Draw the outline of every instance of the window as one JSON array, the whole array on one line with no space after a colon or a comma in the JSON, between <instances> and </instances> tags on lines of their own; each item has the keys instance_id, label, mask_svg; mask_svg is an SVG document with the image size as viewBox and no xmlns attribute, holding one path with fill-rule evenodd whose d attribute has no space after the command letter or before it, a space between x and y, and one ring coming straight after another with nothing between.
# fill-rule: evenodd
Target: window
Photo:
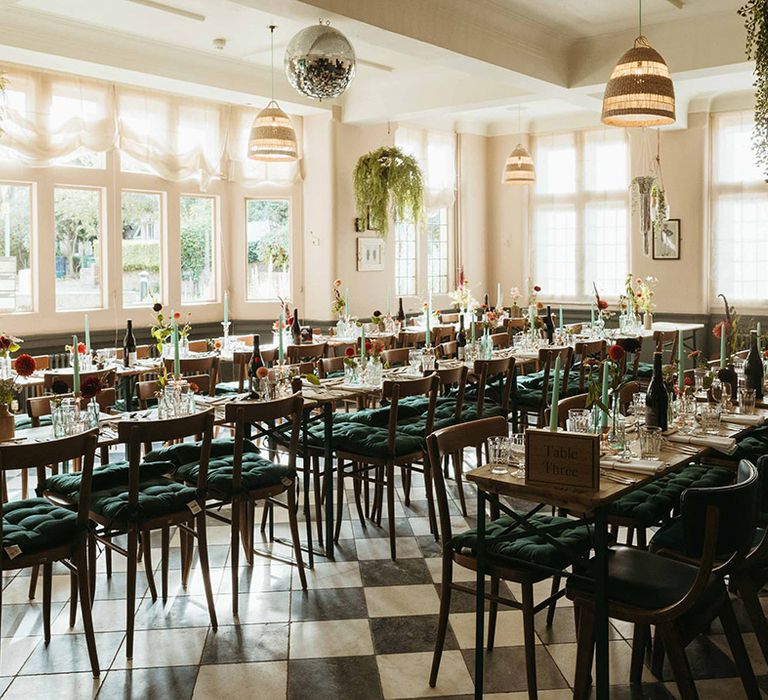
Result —
<instances>
[{"instance_id":1,"label":"window","mask_svg":"<svg viewBox=\"0 0 768 700\"><path fill-rule=\"evenodd\" d=\"M395 287L397 296L416 295L416 272L417 266L416 239L416 227L413 222L398 222L395 228Z\"/></svg>"},{"instance_id":2,"label":"window","mask_svg":"<svg viewBox=\"0 0 768 700\"><path fill-rule=\"evenodd\" d=\"M181 288L182 303L196 303L215 300L214 275L215 251L215 198L203 196L180 196Z\"/></svg>"},{"instance_id":3,"label":"window","mask_svg":"<svg viewBox=\"0 0 768 700\"><path fill-rule=\"evenodd\" d=\"M247 198L246 202L247 276L247 300L254 301L290 299L290 199L255 199Z\"/></svg>"},{"instance_id":4,"label":"window","mask_svg":"<svg viewBox=\"0 0 768 700\"><path fill-rule=\"evenodd\" d=\"M80 309L94 309L102 307L101 278L102 259L101 248L101 192L97 189L81 189L57 186L54 191L56 310L61 311Z\"/></svg>"},{"instance_id":5,"label":"window","mask_svg":"<svg viewBox=\"0 0 768 700\"><path fill-rule=\"evenodd\" d=\"M534 157L537 168L537 180L532 198L532 250L533 280L550 296L584 300L592 295L594 282L602 295L609 297L621 295L629 265L628 148L626 137L622 130L599 130L541 136L535 142Z\"/></svg>"},{"instance_id":6,"label":"window","mask_svg":"<svg viewBox=\"0 0 768 700\"><path fill-rule=\"evenodd\" d=\"M154 296L160 296L161 286L161 208L161 195L157 193L123 191L121 202L122 242L123 294L123 306L128 307L146 304Z\"/></svg>"},{"instance_id":7,"label":"window","mask_svg":"<svg viewBox=\"0 0 768 700\"><path fill-rule=\"evenodd\" d=\"M756 163L752 147L753 116L746 112L721 114L714 117L711 201L712 238L713 244L711 297L723 293L732 301L764 302L768 296L763 279L768 263L768 230L765 223L768 219L768 188Z\"/></svg>"},{"instance_id":8,"label":"window","mask_svg":"<svg viewBox=\"0 0 768 700\"><path fill-rule=\"evenodd\" d=\"M448 209L443 207L429 213L427 221L427 258L429 291L436 294L444 294L448 293L450 261L449 256L449 242Z\"/></svg>"},{"instance_id":9,"label":"window","mask_svg":"<svg viewBox=\"0 0 768 700\"><path fill-rule=\"evenodd\" d=\"M27 184L0 183L0 220L2 227L2 257L0 257L0 311L4 313L29 312L33 310L32 280L32 186Z\"/></svg>"}]
</instances>

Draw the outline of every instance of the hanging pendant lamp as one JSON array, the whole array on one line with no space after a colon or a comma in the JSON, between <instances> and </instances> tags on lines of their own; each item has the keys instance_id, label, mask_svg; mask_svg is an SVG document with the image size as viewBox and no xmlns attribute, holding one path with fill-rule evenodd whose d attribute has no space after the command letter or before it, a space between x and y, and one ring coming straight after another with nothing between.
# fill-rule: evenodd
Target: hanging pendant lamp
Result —
<instances>
[{"instance_id":1,"label":"hanging pendant lamp","mask_svg":"<svg viewBox=\"0 0 768 700\"><path fill-rule=\"evenodd\" d=\"M274 33L275 25L270 25L271 51L271 99L267 106L258 113L253 122L250 132L248 147L248 157L253 160L270 162L291 161L298 159L297 139L295 131L288 116L279 106L274 97Z\"/></svg>"},{"instance_id":2,"label":"hanging pendant lamp","mask_svg":"<svg viewBox=\"0 0 768 700\"><path fill-rule=\"evenodd\" d=\"M513 185L517 184L524 185L535 182L535 169L532 157L530 153L526 147L519 143L506 160L502 176L502 184L508 184ZM518 133L521 133L521 124L520 115L521 109L518 105Z\"/></svg>"},{"instance_id":3,"label":"hanging pendant lamp","mask_svg":"<svg viewBox=\"0 0 768 700\"><path fill-rule=\"evenodd\" d=\"M634 46L619 59L606 85L603 102L602 115L602 122L608 125L626 127L661 126L674 123L676 119L674 87L667 64L659 53L649 45L647 38L642 34L642 0L639 0L639 36L635 39Z\"/></svg>"}]
</instances>

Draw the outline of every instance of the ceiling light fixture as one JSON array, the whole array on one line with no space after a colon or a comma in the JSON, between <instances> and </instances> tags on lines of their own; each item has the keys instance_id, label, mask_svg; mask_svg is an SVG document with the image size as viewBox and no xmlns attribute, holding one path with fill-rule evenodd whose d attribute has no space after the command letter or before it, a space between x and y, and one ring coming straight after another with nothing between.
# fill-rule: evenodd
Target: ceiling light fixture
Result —
<instances>
[{"instance_id":1,"label":"ceiling light fixture","mask_svg":"<svg viewBox=\"0 0 768 700\"><path fill-rule=\"evenodd\" d=\"M674 87L667 64L659 53L649 45L647 38L642 33L642 0L638 0L639 4L639 36L635 39L634 46L619 59L606 85L603 101L602 122L608 125L624 127L666 126L675 122L675 98Z\"/></svg>"},{"instance_id":2,"label":"ceiling light fixture","mask_svg":"<svg viewBox=\"0 0 768 700\"><path fill-rule=\"evenodd\" d=\"M502 184L519 185L526 185L535 182L535 168L532 157L527 148L520 143L518 143L506 160L502 176ZM518 134L521 134L521 108L518 104Z\"/></svg>"},{"instance_id":3,"label":"ceiling light fixture","mask_svg":"<svg viewBox=\"0 0 768 700\"><path fill-rule=\"evenodd\" d=\"M271 99L267 106L259 112L255 118L251 128L248 145L248 157L254 160L271 162L286 161L292 161L298 158L297 140L295 131L288 116L279 106L274 97L274 35L275 25L270 25L271 57Z\"/></svg>"}]
</instances>

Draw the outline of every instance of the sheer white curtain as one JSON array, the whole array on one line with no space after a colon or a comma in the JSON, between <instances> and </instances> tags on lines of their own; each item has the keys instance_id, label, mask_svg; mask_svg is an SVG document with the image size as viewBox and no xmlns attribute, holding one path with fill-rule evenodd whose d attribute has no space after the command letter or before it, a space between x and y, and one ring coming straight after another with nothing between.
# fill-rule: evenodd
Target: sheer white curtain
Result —
<instances>
[{"instance_id":1,"label":"sheer white curtain","mask_svg":"<svg viewBox=\"0 0 768 700\"><path fill-rule=\"evenodd\" d=\"M752 147L753 116L751 112L733 112L714 115L712 119L712 179L711 196L712 280L711 296L714 303L717 294L723 293L732 301L764 304L768 297L764 281L765 272L768 267L768 186L756 162Z\"/></svg>"},{"instance_id":2,"label":"sheer white curtain","mask_svg":"<svg viewBox=\"0 0 768 700\"><path fill-rule=\"evenodd\" d=\"M541 287L545 296L568 299L585 299L593 295L593 282L603 296L612 297L621 294L629 262L629 219L628 184L629 164L628 145L624 131L617 129L596 129L583 131L540 135L534 139L533 155L538 177L532 197L532 220L531 247L533 282Z\"/></svg>"},{"instance_id":3,"label":"sheer white curtain","mask_svg":"<svg viewBox=\"0 0 768 700\"><path fill-rule=\"evenodd\" d=\"M399 125L395 135L395 144L406 153L416 158L422 170L425 188L425 204L428 211L453 205L456 187L455 158L455 149L456 137L454 133L421 129Z\"/></svg>"}]
</instances>

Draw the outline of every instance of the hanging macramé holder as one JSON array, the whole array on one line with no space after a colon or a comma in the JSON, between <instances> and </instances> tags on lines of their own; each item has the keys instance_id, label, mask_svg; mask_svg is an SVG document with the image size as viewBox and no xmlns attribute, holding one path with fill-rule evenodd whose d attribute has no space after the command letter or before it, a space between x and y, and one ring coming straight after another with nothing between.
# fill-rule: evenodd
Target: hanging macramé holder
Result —
<instances>
[{"instance_id":1,"label":"hanging macram\u00e9 holder","mask_svg":"<svg viewBox=\"0 0 768 700\"><path fill-rule=\"evenodd\" d=\"M600 444L598 435L562 431L552 432L548 430L530 428L526 433L526 483L595 490L599 489L600 475Z\"/></svg>"}]
</instances>

